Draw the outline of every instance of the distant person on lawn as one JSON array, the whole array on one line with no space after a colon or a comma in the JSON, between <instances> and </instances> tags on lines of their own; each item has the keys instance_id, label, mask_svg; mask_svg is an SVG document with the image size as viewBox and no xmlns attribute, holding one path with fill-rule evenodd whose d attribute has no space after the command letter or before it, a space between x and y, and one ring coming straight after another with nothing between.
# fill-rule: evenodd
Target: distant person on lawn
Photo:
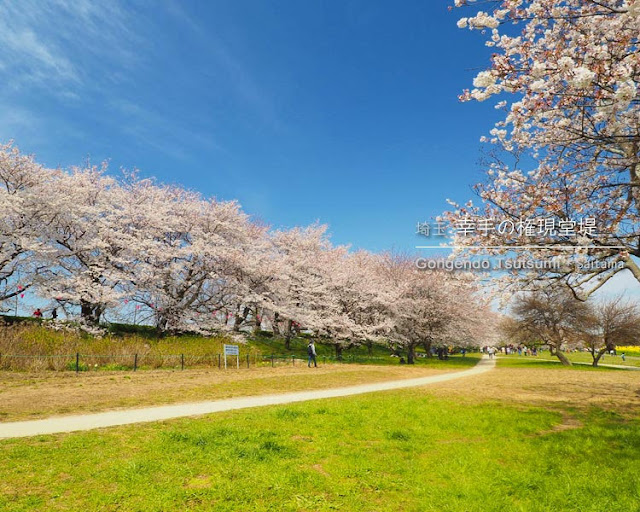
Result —
<instances>
[{"instance_id":1,"label":"distant person on lawn","mask_svg":"<svg viewBox=\"0 0 640 512\"><path fill-rule=\"evenodd\" d=\"M36 318L42 318L43 316L42 312L40 308L38 308L33 312L33 316Z\"/></svg>"},{"instance_id":2,"label":"distant person on lawn","mask_svg":"<svg viewBox=\"0 0 640 512\"><path fill-rule=\"evenodd\" d=\"M317 367L316 355L316 351L315 346L313 342L313 340L311 340L308 345L307 347L308 359L308 367L311 367L311 364L313 361L314 367Z\"/></svg>"}]
</instances>

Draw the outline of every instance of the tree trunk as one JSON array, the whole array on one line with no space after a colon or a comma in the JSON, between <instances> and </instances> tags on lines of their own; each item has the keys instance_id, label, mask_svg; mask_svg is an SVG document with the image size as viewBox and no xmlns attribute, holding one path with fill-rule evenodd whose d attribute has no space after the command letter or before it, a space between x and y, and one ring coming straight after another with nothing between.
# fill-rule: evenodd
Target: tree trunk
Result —
<instances>
[{"instance_id":1,"label":"tree trunk","mask_svg":"<svg viewBox=\"0 0 640 512\"><path fill-rule=\"evenodd\" d=\"M250 308L245 306L243 310L242 315L239 315L237 312L234 322L233 331L235 332L239 332L241 324L245 321L250 311ZM238 307L238 311L239 313L239 309Z\"/></svg>"},{"instance_id":2,"label":"tree trunk","mask_svg":"<svg viewBox=\"0 0 640 512\"><path fill-rule=\"evenodd\" d=\"M255 322L253 331L256 336L261 330L262 318L262 317L259 312L259 308L257 306L255 309L254 316Z\"/></svg>"},{"instance_id":3,"label":"tree trunk","mask_svg":"<svg viewBox=\"0 0 640 512\"><path fill-rule=\"evenodd\" d=\"M338 360L342 360L342 358L343 346L340 344L335 344L336 359Z\"/></svg>"},{"instance_id":4,"label":"tree trunk","mask_svg":"<svg viewBox=\"0 0 640 512\"><path fill-rule=\"evenodd\" d=\"M415 364L415 345L410 343L407 347L407 364Z\"/></svg>"},{"instance_id":5,"label":"tree trunk","mask_svg":"<svg viewBox=\"0 0 640 512\"><path fill-rule=\"evenodd\" d=\"M290 340L291 342L292 328L292 320L288 319L287 321L286 319L285 334L285 349L287 350L291 350L291 345Z\"/></svg>"},{"instance_id":6,"label":"tree trunk","mask_svg":"<svg viewBox=\"0 0 640 512\"><path fill-rule=\"evenodd\" d=\"M432 358L433 356L431 351L432 345L432 341L430 340L423 342L423 346L425 350L426 354L428 358Z\"/></svg>"},{"instance_id":7,"label":"tree trunk","mask_svg":"<svg viewBox=\"0 0 640 512\"><path fill-rule=\"evenodd\" d=\"M165 316L161 315L157 317L156 328L160 331L165 331L167 328L168 324L168 320Z\"/></svg>"},{"instance_id":8,"label":"tree trunk","mask_svg":"<svg viewBox=\"0 0 640 512\"><path fill-rule=\"evenodd\" d=\"M279 323L279 313L275 312L274 314L272 328L274 335L277 336L281 334L280 332Z\"/></svg>"},{"instance_id":9,"label":"tree trunk","mask_svg":"<svg viewBox=\"0 0 640 512\"><path fill-rule=\"evenodd\" d=\"M555 350L555 354L563 365L567 366L571 366L572 364L567 358L564 353L564 352L557 348Z\"/></svg>"},{"instance_id":10,"label":"tree trunk","mask_svg":"<svg viewBox=\"0 0 640 512\"><path fill-rule=\"evenodd\" d=\"M366 345L367 347L369 357L373 355L373 344L371 341L367 341Z\"/></svg>"},{"instance_id":11,"label":"tree trunk","mask_svg":"<svg viewBox=\"0 0 640 512\"><path fill-rule=\"evenodd\" d=\"M103 307L99 304L95 304L83 301L81 303L81 317L87 324L94 325L98 325L101 316L103 312Z\"/></svg>"},{"instance_id":12,"label":"tree trunk","mask_svg":"<svg viewBox=\"0 0 640 512\"><path fill-rule=\"evenodd\" d=\"M597 367L600 360L607 350L607 347L602 347L595 355L595 350L591 352L592 354L593 360L592 365L593 367Z\"/></svg>"}]
</instances>

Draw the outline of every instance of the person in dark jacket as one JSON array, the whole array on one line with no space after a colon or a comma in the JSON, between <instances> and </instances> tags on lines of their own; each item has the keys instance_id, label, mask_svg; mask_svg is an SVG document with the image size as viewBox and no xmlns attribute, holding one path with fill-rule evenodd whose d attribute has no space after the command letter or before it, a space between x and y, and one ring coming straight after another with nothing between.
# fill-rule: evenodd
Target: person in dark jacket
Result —
<instances>
[{"instance_id":1,"label":"person in dark jacket","mask_svg":"<svg viewBox=\"0 0 640 512\"><path fill-rule=\"evenodd\" d=\"M311 340L308 345L307 347L308 359L308 367L311 367L311 364L313 361L314 367L317 367L316 352L315 346L313 342L313 340Z\"/></svg>"}]
</instances>

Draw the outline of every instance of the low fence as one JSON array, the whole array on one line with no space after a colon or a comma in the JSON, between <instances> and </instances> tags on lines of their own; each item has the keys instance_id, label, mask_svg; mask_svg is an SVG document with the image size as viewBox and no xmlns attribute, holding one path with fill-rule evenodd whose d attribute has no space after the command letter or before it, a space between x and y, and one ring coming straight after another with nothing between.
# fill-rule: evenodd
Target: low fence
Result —
<instances>
[{"instance_id":1,"label":"low fence","mask_svg":"<svg viewBox=\"0 0 640 512\"><path fill-rule=\"evenodd\" d=\"M212 368L225 369L224 355L219 353L201 355L185 354L84 354L79 352L74 354L29 355L9 354L0 354L0 370L9 371L72 371L77 373L89 371L134 371L152 369L167 369ZM293 355L277 355L246 354L239 356L227 356L227 368L233 369L238 368L289 366L307 364L307 358ZM385 362L389 359L382 357L369 357L345 355L341 357L325 356L318 356L317 360L319 364L348 363L372 364Z\"/></svg>"}]
</instances>

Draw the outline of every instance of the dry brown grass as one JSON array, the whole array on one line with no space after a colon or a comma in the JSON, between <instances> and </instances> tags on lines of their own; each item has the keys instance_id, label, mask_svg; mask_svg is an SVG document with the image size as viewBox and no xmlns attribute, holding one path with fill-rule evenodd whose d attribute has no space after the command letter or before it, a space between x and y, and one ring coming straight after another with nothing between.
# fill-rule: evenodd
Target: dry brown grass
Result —
<instances>
[{"instance_id":1,"label":"dry brown grass","mask_svg":"<svg viewBox=\"0 0 640 512\"><path fill-rule=\"evenodd\" d=\"M276 393L312 389L321 389L437 374L446 371L418 367L339 365L326 365L310 369L306 365L293 367L257 368L236 370L198 369L183 371L152 370L141 372L85 372L77 375L71 372L59 373L26 373L0 372L0 421L13 421L23 419L34 419L53 415L103 411L113 409L205 400L213 400L241 396Z\"/></svg>"},{"instance_id":2,"label":"dry brown grass","mask_svg":"<svg viewBox=\"0 0 640 512\"><path fill-rule=\"evenodd\" d=\"M230 341L223 336L201 337L184 335L153 338L133 334L119 335L109 335L99 338L76 332L64 324L29 325L18 323L0 326L0 370L25 371L34 372L52 370L58 371L74 369L75 365L75 353L81 353L81 368L106 367L113 370L115 365L124 369L134 366L134 354L138 355L138 365L150 368L172 367L181 366L180 355L184 354L185 366L211 366L217 363L217 354L222 353L222 344ZM249 345L241 345L241 358L251 355L255 363L257 351Z\"/></svg>"},{"instance_id":3,"label":"dry brown grass","mask_svg":"<svg viewBox=\"0 0 640 512\"><path fill-rule=\"evenodd\" d=\"M640 372L619 370L603 371L587 371L576 369L556 369L499 367L495 370L476 377L435 384L424 389L434 395L451 397L460 400L478 401L493 400L559 409L571 408L582 409L598 407L632 417L640 414Z\"/></svg>"},{"instance_id":4,"label":"dry brown grass","mask_svg":"<svg viewBox=\"0 0 640 512\"><path fill-rule=\"evenodd\" d=\"M222 371L217 369L194 369L186 371L154 370L135 372L33 373L0 372L0 422L39 418L53 415L92 412L131 407L228 398L233 397L335 387L436 374L446 371L429 368L398 366L324 365L316 369L309 369L305 366L285 366ZM433 384L418 391L470 403L492 400L527 406L539 406L560 410L598 407L632 417L640 415L640 372L624 371L582 371L578 369L499 367L493 371L473 377Z\"/></svg>"}]
</instances>

